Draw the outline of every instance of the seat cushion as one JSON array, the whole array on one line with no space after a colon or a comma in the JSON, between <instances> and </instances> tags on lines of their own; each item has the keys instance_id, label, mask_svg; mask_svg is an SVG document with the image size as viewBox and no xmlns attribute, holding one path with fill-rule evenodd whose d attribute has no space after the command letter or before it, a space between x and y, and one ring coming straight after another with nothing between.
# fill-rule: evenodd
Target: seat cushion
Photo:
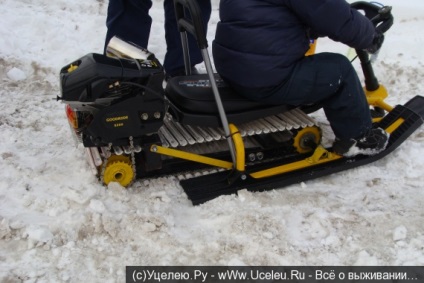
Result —
<instances>
[{"instance_id":1,"label":"seat cushion","mask_svg":"<svg viewBox=\"0 0 424 283\"><path fill-rule=\"evenodd\" d=\"M190 113L214 114L218 113L218 111L209 78L207 74L202 74L198 75L184 76L171 78L168 82L166 88L166 93L169 100L183 110ZM227 114L245 112L252 110L266 109L272 106L253 101L249 100L238 94L215 73L215 78L224 108Z\"/></svg>"}]
</instances>

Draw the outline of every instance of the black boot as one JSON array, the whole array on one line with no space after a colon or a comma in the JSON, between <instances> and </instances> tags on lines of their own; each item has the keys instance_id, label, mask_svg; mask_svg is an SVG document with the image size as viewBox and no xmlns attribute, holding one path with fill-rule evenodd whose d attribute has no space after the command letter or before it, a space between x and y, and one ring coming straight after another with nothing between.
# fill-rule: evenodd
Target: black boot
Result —
<instances>
[{"instance_id":1,"label":"black boot","mask_svg":"<svg viewBox=\"0 0 424 283\"><path fill-rule=\"evenodd\" d=\"M344 140L336 139L333 145L333 151L338 154L347 157L351 157L355 156L359 154L366 155L375 155L381 152L386 148L389 138L389 134L380 128L373 128L367 132L364 136L357 139Z\"/></svg>"}]
</instances>

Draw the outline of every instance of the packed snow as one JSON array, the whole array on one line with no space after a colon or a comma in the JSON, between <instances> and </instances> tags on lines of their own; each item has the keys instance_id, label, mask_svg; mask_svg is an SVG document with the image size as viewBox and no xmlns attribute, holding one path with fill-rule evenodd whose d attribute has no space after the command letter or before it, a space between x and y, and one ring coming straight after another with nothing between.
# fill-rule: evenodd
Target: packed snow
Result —
<instances>
[{"instance_id":1,"label":"packed snow","mask_svg":"<svg viewBox=\"0 0 424 283\"><path fill-rule=\"evenodd\" d=\"M69 129L63 105L54 99L60 94L58 74L61 67L90 52L102 53L107 1L0 0L0 190L0 282L124 282L126 265L424 265L424 175L424 127L420 128L403 144L389 156L372 164L318 179L297 184L279 190L257 193L241 190L238 195L223 196L198 206L193 206L178 183L178 178L170 176L147 181L139 180L126 190L114 182L105 189L91 173L81 146L76 148ZM386 35L386 40L375 66L377 75L389 91L388 104L403 104L416 95L421 95L424 88L424 52L424 2L420 0L385 0L385 4L392 5L396 23ZM161 60L165 52L162 1L155 0L151 13L154 19L149 48ZM348 53L347 47L322 38L318 50ZM213 12L207 39L211 42L218 19L218 0L213 0ZM332 134L322 112L313 115L324 129L325 142L331 142Z\"/></svg>"}]
</instances>

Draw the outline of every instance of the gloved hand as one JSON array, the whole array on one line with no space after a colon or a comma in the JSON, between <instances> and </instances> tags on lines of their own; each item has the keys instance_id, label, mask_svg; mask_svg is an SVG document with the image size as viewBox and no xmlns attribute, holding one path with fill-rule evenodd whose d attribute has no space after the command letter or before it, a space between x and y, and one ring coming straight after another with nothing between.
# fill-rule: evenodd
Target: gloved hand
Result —
<instances>
[{"instance_id":1,"label":"gloved hand","mask_svg":"<svg viewBox=\"0 0 424 283\"><path fill-rule=\"evenodd\" d=\"M372 54L375 54L381 47L384 41L384 35L380 32L376 31L376 33L375 33L372 45L366 49L366 51Z\"/></svg>"}]
</instances>

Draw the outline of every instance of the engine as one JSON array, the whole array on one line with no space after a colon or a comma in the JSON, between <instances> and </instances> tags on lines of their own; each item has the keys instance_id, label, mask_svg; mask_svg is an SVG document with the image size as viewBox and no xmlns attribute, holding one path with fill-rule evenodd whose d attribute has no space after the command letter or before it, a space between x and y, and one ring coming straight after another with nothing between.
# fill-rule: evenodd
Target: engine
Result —
<instances>
[{"instance_id":1,"label":"engine","mask_svg":"<svg viewBox=\"0 0 424 283\"><path fill-rule=\"evenodd\" d=\"M157 132L162 125L162 121L165 114L165 106L164 91L162 85L164 77L163 67L158 60L151 55L147 58L132 58L118 54L109 52L108 56L94 53L88 54L62 68L60 72L61 96L57 98L66 104L66 113L72 129L79 141L83 143L85 147L128 144L128 138L140 139Z\"/></svg>"}]
</instances>

